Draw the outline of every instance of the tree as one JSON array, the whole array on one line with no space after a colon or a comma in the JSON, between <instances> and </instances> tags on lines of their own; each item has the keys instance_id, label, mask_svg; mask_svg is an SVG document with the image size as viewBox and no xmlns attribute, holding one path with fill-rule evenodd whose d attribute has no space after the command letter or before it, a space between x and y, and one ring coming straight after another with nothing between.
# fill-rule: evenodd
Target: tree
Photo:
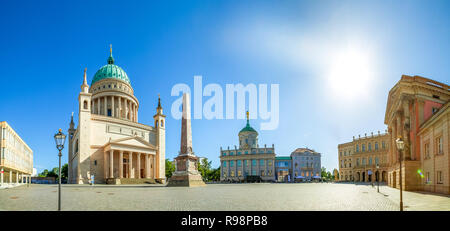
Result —
<instances>
[{"instance_id":1,"label":"tree","mask_svg":"<svg viewBox=\"0 0 450 231\"><path fill-rule=\"evenodd\" d=\"M209 163L207 158L203 158L199 163L198 161L198 170L200 173L204 181L209 181L210 179L211 165L212 161L209 161Z\"/></svg>"},{"instance_id":2,"label":"tree","mask_svg":"<svg viewBox=\"0 0 450 231\"><path fill-rule=\"evenodd\" d=\"M40 177L47 177L49 172L47 169L44 169L43 172L38 175Z\"/></svg>"},{"instance_id":3,"label":"tree","mask_svg":"<svg viewBox=\"0 0 450 231\"><path fill-rule=\"evenodd\" d=\"M324 167L322 167L321 170L321 176L322 178L326 178L327 174L326 172L326 168Z\"/></svg>"},{"instance_id":4,"label":"tree","mask_svg":"<svg viewBox=\"0 0 450 231\"><path fill-rule=\"evenodd\" d=\"M220 167L219 167L215 169L212 169L210 172L210 174L209 179L213 181L220 181Z\"/></svg>"},{"instance_id":5,"label":"tree","mask_svg":"<svg viewBox=\"0 0 450 231\"><path fill-rule=\"evenodd\" d=\"M68 165L67 163L63 165L61 170L62 180L67 180L68 178Z\"/></svg>"},{"instance_id":6,"label":"tree","mask_svg":"<svg viewBox=\"0 0 450 231\"><path fill-rule=\"evenodd\" d=\"M175 164L174 166L173 162L168 159L166 159L165 162L165 175L168 180L172 175L175 170Z\"/></svg>"},{"instance_id":7,"label":"tree","mask_svg":"<svg viewBox=\"0 0 450 231\"><path fill-rule=\"evenodd\" d=\"M326 174L326 178L329 180L332 180L332 176L331 172L328 171Z\"/></svg>"}]
</instances>

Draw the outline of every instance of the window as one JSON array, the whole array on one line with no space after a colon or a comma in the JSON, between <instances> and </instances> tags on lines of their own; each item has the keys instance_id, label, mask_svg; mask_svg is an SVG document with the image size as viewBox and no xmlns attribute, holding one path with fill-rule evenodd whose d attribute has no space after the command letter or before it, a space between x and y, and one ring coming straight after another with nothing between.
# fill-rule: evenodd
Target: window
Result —
<instances>
[{"instance_id":1,"label":"window","mask_svg":"<svg viewBox=\"0 0 450 231\"><path fill-rule=\"evenodd\" d=\"M260 161L260 166L263 166L264 164L264 160L262 158Z\"/></svg>"},{"instance_id":2,"label":"window","mask_svg":"<svg viewBox=\"0 0 450 231\"><path fill-rule=\"evenodd\" d=\"M88 109L88 104L86 100L85 100L83 104L83 107L84 109Z\"/></svg>"},{"instance_id":3,"label":"window","mask_svg":"<svg viewBox=\"0 0 450 231\"><path fill-rule=\"evenodd\" d=\"M241 160L237 160L237 166L240 167L241 167Z\"/></svg>"},{"instance_id":4,"label":"window","mask_svg":"<svg viewBox=\"0 0 450 231\"><path fill-rule=\"evenodd\" d=\"M233 177L234 177L234 171L231 171L231 172L230 176Z\"/></svg>"},{"instance_id":5,"label":"window","mask_svg":"<svg viewBox=\"0 0 450 231\"><path fill-rule=\"evenodd\" d=\"M371 151L372 149L371 143L369 143L368 146L368 151Z\"/></svg>"},{"instance_id":6,"label":"window","mask_svg":"<svg viewBox=\"0 0 450 231\"><path fill-rule=\"evenodd\" d=\"M426 144L425 142L424 149L425 155L425 159L429 159L430 157L429 146L429 142L427 142Z\"/></svg>"},{"instance_id":7,"label":"window","mask_svg":"<svg viewBox=\"0 0 450 231\"><path fill-rule=\"evenodd\" d=\"M378 150L378 142L375 142L375 150Z\"/></svg>"},{"instance_id":8,"label":"window","mask_svg":"<svg viewBox=\"0 0 450 231\"><path fill-rule=\"evenodd\" d=\"M442 171L437 171L437 184L443 184L443 182Z\"/></svg>"},{"instance_id":9,"label":"window","mask_svg":"<svg viewBox=\"0 0 450 231\"><path fill-rule=\"evenodd\" d=\"M360 163L360 159L358 157L357 159L357 165L358 167Z\"/></svg>"},{"instance_id":10,"label":"window","mask_svg":"<svg viewBox=\"0 0 450 231\"><path fill-rule=\"evenodd\" d=\"M261 176L265 176L265 171L263 170L261 170Z\"/></svg>"},{"instance_id":11,"label":"window","mask_svg":"<svg viewBox=\"0 0 450 231\"><path fill-rule=\"evenodd\" d=\"M164 122L165 121L161 120L161 127L164 127Z\"/></svg>"},{"instance_id":12,"label":"window","mask_svg":"<svg viewBox=\"0 0 450 231\"><path fill-rule=\"evenodd\" d=\"M442 154L443 154L443 140L441 135L440 137L436 139L436 143L437 147L436 146L437 154L437 155Z\"/></svg>"},{"instance_id":13,"label":"window","mask_svg":"<svg viewBox=\"0 0 450 231\"><path fill-rule=\"evenodd\" d=\"M347 152L345 150L344 152L344 156L347 156Z\"/></svg>"},{"instance_id":14,"label":"window","mask_svg":"<svg viewBox=\"0 0 450 231\"><path fill-rule=\"evenodd\" d=\"M245 139L246 144L248 144L248 139Z\"/></svg>"},{"instance_id":15,"label":"window","mask_svg":"<svg viewBox=\"0 0 450 231\"><path fill-rule=\"evenodd\" d=\"M248 161L246 160L244 160L244 166L248 166Z\"/></svg>"},{"instance_id":16,"label":"window","mask_svg":"<svg viewBox=\"0 0 450 231\"><path fill-rule=\"evenodd\" d=\"M432 109L432 114L435 114L439 109L434 107Z\"/></svg>"},{"instance_id":17,"label":"window","mask_svg":"<svg viewBox=\"0 0 450 231\"><path fill-rule=\"evenodd\" d=\"M379 163L379 158L377 157L375 157L375 164L378 165Z\"/></svg>"},{"instance_id":18,"label":"window","mask_svg":"<svg viewBox=\"0 0 450 231\"><path fill-rule=\"evenodd\" d=\"M242 176L242 172L240 171L238 171L238 175L239 177Z\"/></svg>"},{"instance_id":19,"label":"window","mask_svg":"<svg viewBox=\"0 0 450 231\"><path fill-rule=\"evenodd\" d=\"M234 152L230 152L230 155L234 155Z\"/></svg>"},{"instance_id":20,"label":"window","mask_svg":"<svg viewBox=\"0 0 450 231\"><path fill-rule=\"evenodd\" d=\"M226 152L221 153L224 155L222 156L226 156Z\"/></svg>"},{"instance_id":21,"label":"window","mask_svg":"<svg viewBox=\"0 0 450 231\"><path fill-rule=\"evenodd\" d=\"M372 158L369 158L369 165L372 165Z\"/></svg>"},{"instance_id":22,"label":"window","mask_svg":"<svg viewBox=\"0 0 450 231\"><path fill-rule=\"evenodd\" d=\"M111 116L110 117L112 116L112 111L113 110L109 109L107 111L107 116Z\"/></svg>"},{"instance_id":23,"label":"window","mask_svg":"<svg viewBox=\"0 0 450 231\"><path fill-rule=\"evenodd\" d=\"M366 165L366 158L363 158L362 160L362 164L363 166Z\"/></svg>"},{"instance_id":24,"label":"window","mask_svg":"<svg viewBox=\"0 0 450 231\"><path fill-rule=\"evenodd\" d=\"M94 164L96 167L97 163L97 160L94 160Z\"/></svg>"},{"instance_id":25,"label":"window","mask_svg":"<svg viewBox=\"0 0 450 231\"><path fill-rule=\"evenodd\" d=\"M356 148L356 152L359 152L359 145L357 143Z\"/></svg>"},{"instance_id":26,"label":"window","mask_svg":"<svg viewBox=\"0 0 450 231\"><path fill-rule=\"evenodd\" d=\"M426 172L426 183L430 183L430 172Z\"/></svg>"},{"instance_id":27,"label":"window","mask_svg":"<svg viewBox=\"0 0 450 231\"><path fill-rule=\"evenodd\" d=\"M385 141L382 141L382 148L385 149Z\"/></svg>"},{"instance_id":28,"label":"window","mask_svg":"<svg viewBox=\"0 0 450 231\"><path fill-rule=\"evenodd\" d=\"M365 150L365 144L362 144L362 152L366 151Z\"/></svg>"},{"instance_id":29,"label":"window","mask_svg":"<svg viewBox=\"0 0 450 231\"><path fill-rule=\"evenodd\" d=\"M248 154L248 151L245 151L245 154Z\"/></svg>"},{"instance_id":30,"label":"window","mask_svg":"<svg viewBox=\"0 0 450 231\"><path fill-rule=\"evenodd\" d=\"M230 167L234 167L234 161L232 160L230 160Z\"/></svg>"},{"instance_id":31,"label":"window","mask_svg":"<svg viewBox=\"0 0 450 231\"><path fill-rule=\"evenodd\" d=\"M238 152L237 155L241 155L241 152Z\"/></svg>"},{"instance_id":32,"label":"window","mask_svg":"<svg viewBox=\"0 0 450 231\"><path fill-rule=\"evenodd\" d=\"M226 161L223 161L223 167L226 167L227 166Z\"/></svg>"},{"instance_id":33,"label":"window","mask_svg":"<svg viewBox=\"0 0 450 231\"><path fill-rule=\"evenodd\" d=\"M255 176L256 174L256 170L252 170L252 175Z\"/></svg>"},{"instance_id":34,"label":"window","mask_svg":"<svg viewBox=\"0 0 450 231\"><path fill-rule=\"evenodd\" d=\"M268 166L272 166L272 160L268 160L267 162Z\"/></svg>"},{"instance_id":35,"label":"window","mask_svg":"<svg viewBox=\"0 0 450 231\"><path fill-rule=\"evenodd\" d=\"M256 160L252 160L252 166L256 166Z\"/></svg>"}]
</instances>

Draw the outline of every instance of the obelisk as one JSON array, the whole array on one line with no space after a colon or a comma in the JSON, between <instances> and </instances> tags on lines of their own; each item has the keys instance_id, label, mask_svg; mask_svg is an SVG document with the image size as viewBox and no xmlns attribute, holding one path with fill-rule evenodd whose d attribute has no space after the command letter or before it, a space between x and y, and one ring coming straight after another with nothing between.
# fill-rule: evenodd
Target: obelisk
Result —
<instances>
[{"instance_id":1,"label":"obelisk","mask_svg":"<svg viewBox=\"0 0 450 231\"><path fill-rule=\"evenodd\" d=\"M172 176L169 180L167 186L204 186L205 184L199 171L198 170L198 164L199 158L194 154L192 146L191 116L190 103L190 97L189 93L184 93L183 96L182 108L183 108L182 116L181 137L180 150L178 155L175 159L175 171Z\"/></svg>"}]
</instances>

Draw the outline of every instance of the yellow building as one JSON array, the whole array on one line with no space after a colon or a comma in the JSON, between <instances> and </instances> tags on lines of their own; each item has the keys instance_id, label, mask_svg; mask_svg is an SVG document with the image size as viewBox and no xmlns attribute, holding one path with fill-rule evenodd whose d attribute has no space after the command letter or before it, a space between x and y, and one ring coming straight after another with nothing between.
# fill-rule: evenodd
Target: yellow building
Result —
<instances>
[{"instance_id":1,"label":"yellow building","mask_svg":"<svg viewBox=\"0 0 450 231\"><path fill-rule=\"evenodd\" d=\"M372 133L368 137L366 133L364 137L359 136L358 138L353 137L353 141L347 143L339 144L338 147L339 171L339 181L366 182L387 181L387 169L388 171L387 155L389 148L389 137L387 133L380 134L379 131L377 135Z\"/></svg>"},{"instance_id":2,"label":"yellow building","mask_svg":"<svg viewBox=\"0 0 450 231\"><path fill-rule=\"evenodd\" d=\"M389 92L385 116L385 123L388 127L389 135L390 133L389 143L391 147L388 154L389 169L388 174L388 184L392 187L399 188L399 182L402 180L402 187L406 190L423 190L450 194L450 181L449 168L450 170L449 151L450 147L449 142L449 109L450 93L449 86L445 84L424 77L403 75L394 87ZM405 147L402 155L402 179L399 178L400 164L400 154L395 141L398 137L402 137L405 143Z\"/></svg>"},{"instance_id":3,"label":"yellow building","mask_svg":"<svg viewBox=\"0 0 450 231\"><path fill-rule=\"evenodd\" d=\"M3 187L11 185L17 185L17 184L30 182L30 178L33 171L33 153L30 148L10 126L7 122L3 121L4 122L0 122L0 129L1 127L0 137L0 186Z\"/></svg>"}]
</instances>

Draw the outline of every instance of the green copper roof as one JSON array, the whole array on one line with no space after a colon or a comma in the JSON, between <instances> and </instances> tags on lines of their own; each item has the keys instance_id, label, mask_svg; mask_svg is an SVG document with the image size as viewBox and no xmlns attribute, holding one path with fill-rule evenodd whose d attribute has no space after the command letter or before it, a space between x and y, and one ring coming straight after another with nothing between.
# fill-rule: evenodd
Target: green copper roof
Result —
<instances>
[{"instance_id":1,"label":"green copper roof","mask_svg":"<svg viewBox=\"0 0 450 231\"><path fill-rule=\"evenodd\" d=\"M245 127L238 133L245 132L256 132L257 134L257 131L251 127L249 123L249 119L247 117L247 122L246 127Z\"/></svg>"},{"instance_id":2,"label":"green copper roof","mask_svg":"<svg viewBox=\"0 0 450 231\"><path fill-rule=\"evenodd\" d=\"M95 74L91 83L91 86L98 81L102 80L103 79L118 79L126 82L130 85L130 81L127 75L124 70L120 67L114 64L114 59L112 56L112 52L110 56L108 59L108 64L100 68Z\"/></svg>"}]
</instances>

